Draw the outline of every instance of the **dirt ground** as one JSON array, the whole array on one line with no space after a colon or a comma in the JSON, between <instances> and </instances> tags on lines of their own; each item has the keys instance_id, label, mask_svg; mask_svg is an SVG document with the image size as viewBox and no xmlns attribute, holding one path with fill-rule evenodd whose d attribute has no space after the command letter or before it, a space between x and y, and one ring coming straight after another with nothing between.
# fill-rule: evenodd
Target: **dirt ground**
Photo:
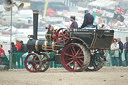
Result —
<instances>
[{"instance_id":1,"label":"dirt ground","mask_svg":"<svg viewBox=\"0 0 128 85\"><path fill-rule=\"evenodd\" d=\"M57 69L59 68L54 69L50 69L45 72L41 73L31 73L25 70L20 70L22 69L17 70L13 69L15 70L4 71L0 71L0 85L128 85L128 67L105 67L100 70L101 71L93 72L68 72L64 69Z\"/></svg>"}]
</instances>

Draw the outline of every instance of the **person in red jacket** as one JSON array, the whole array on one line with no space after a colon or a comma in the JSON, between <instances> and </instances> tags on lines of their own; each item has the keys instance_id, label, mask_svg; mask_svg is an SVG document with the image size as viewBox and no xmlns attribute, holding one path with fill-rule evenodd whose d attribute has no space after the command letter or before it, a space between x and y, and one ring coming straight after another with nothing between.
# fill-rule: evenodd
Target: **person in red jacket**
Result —
<instances>
[{"instance_id":1,"label":"person in red jacket","mask_svg":"<svg viewBox=\"0 0 128 85\"><path fill-rule=\"evenodd\" d=\"M3 49L2 50L2 45L0 45L0 57L6 55L5 54L5 53ZM2 59L0 58L0 65L2 63Z\"/></svg>"},{"instance_id":2,"label":"person in red jacket","mask_svg":"<svg viewBox=\"0 0 128 85\"><path fill-rule=\"evenodd\" d=\"M5 54L4 50L2 49L2 45L0 45L0 56L4 56Z\"/></svg>"},{"instance_id":3,"label":"person in red jacket","mask_svg":"<svg viewBox=\"0 0 128 85\"><path fill-rule=\"evenodd\" d=\"M21 47L20 40L18 40L17 38L15 47L17 48L17 52L19 52Z\"/></svg>"},{"instance_id":4,"label":"person in red jacket","mask_svg":"<svg viewBox=\"0 0 128 85\"><path fill-rule=\"evenodd\" d=\"M16 57L16 62L18 62L18 67L20 70L20 60L21 56L20 52L21 44L19 39L16 39L16 43L15 46L17 50Z\"/></svg>"}]
</instances>

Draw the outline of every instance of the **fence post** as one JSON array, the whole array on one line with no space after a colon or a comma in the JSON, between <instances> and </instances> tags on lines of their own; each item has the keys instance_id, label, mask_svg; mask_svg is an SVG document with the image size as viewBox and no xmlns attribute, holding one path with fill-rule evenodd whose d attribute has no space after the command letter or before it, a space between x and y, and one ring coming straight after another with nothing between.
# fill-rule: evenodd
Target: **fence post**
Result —
<instances>
[{"instance_id":1,"label":"fence post","mask_svg":"<svg viewBox=\"0 0 128 85\"><path fill-rule=\"evenodd\" d=\"M9 68L12 69L12 54L9 54Z\"/></svg>"}]
</instances>

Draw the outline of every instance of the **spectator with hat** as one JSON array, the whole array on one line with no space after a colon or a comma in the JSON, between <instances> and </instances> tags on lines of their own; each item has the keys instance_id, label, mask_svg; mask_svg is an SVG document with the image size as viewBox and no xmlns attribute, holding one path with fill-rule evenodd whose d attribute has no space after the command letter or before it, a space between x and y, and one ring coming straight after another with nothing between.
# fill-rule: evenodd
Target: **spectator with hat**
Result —
<instances>
[{"instance_id":1,"label":"spectator with hat","mask_svg":"<svg viewBox=\"0 0 128 85\"><path fill-rule=\"evenodd\" d=\"M20 40L18 39L16 39L16 43L15 47L17 48L17 52L19 52L21 47Z\"/></svg>"}]
</instances>

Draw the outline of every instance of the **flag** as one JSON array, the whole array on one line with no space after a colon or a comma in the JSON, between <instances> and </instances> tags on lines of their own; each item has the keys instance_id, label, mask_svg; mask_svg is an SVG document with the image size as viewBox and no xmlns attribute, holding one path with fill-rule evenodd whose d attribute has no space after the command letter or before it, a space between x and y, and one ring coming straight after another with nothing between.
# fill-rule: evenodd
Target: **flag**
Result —
<instances>
[{"instance_id":1,"label":"flag","mask_svg":"<svg viewBox=\"0 0 128 85\"><path fill-rule=\"evenodd\" d=\"M96 9L96 14L100 15L101 13L101 11L97 10Z\"/></svg>"},{"instance_id":2,"label":"flag","mask_svg":"<svg viewBox=\"0 0 128 85\"><path fill-rule=\"evenodd\" d=\"M118 22L117 21L117 26L120 26L122 24Z\"/></svg>"},{"instance_id":3,"label":"flag","mask_svg":"<svg viewBox=\"0 0 128 85\"><path fill-rule=\"evenodd\" d=\"M109 25L107 26L111 29L115 28L113 26Z\"/></svg>"},{"instance_id":4,"label":"flag","mask_svg":"<svg viewBox=\"0 0 128 85\"><path fill-rule=\"evenodd\" d=\"M119 7L115 7L115 12L118 12L120 14L124 14L125 13L125 9L124 11L123 9Z\"/></svg>"}]
</instances>

